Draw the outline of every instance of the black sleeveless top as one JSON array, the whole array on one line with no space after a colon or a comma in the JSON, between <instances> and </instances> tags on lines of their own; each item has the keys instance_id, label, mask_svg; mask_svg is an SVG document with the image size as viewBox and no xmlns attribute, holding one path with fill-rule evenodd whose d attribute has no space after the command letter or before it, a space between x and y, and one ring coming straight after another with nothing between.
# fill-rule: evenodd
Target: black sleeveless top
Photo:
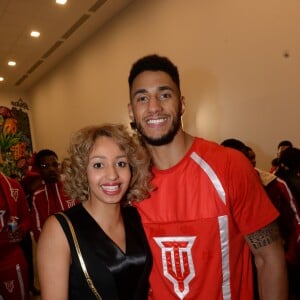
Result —
<instances>
[{"instance_id":1,"label":"black sleeveless top","mask_svg":"<svg viewBox=\"0 0 300 300\"><path fill-rule=\"evenodd\" d=\"M148 279L152 264L152 259L150 251L142 225L137 210L133 207L128 207L122 208L122 213L124 222L126 238L126 254L111 240L81 204L79 204L64 212L72 222L88 272L93 282L103 300L147 300L149 285ZM65 233L69 243L71 251L71 262L69 278L69 300L95 300L96 298L88 286L78 258L71 234L66 221L63 216L57 214L56 217L60 223Z\"/></svg>"}]
</instances>

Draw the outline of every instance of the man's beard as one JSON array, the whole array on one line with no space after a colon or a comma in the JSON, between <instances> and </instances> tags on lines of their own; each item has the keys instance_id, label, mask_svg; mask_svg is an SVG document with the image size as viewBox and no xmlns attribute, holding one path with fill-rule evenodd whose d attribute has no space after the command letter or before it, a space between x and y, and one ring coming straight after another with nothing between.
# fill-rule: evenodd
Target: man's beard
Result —
<instances>
[{"instance_id":1,"label":"man's beard","mask_svg":"<svg viewBox=\"0 0 300 300\"><path fill-rule=\"evenodd\" d=\"M154 146L160 146L169 144L174 138L177 133L181 127L181 116L180 112L178 112L177 117L173 120L172 125L169 131L165 134L163 136L154 138L146 135L140 123L135 123L136 129L145 143Z\"/></svg>"}]
</instances>

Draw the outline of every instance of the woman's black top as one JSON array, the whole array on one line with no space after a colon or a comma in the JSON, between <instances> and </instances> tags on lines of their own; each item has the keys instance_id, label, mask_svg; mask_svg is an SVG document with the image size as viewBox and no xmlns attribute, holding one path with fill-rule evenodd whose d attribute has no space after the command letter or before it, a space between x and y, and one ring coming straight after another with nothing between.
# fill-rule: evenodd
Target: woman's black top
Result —
<instances>
[{"instance_id":1,"label":"woman's black top","mask_svg":"<svg viewBox=\"0 0 300 300\"><path fill-rule=\"evenodd\" d=\"M72 223L75 230L81 251L89 274L103 300L147 300L149 285L148 279L152 264L152 260L150 251L138 212L134 207L128 207L122 208L122 213L124 222L126 238L126 252L124 253L106 234L81 204L80 204L64 212L68 216ZM69 300L87 300L96 298L88 286L80 264L71 234L66 221L63 216L57 214L56 217L60 223L65 233L69 243L71 251L71 262L69 278Z\"/></svg>"}]
</instances>

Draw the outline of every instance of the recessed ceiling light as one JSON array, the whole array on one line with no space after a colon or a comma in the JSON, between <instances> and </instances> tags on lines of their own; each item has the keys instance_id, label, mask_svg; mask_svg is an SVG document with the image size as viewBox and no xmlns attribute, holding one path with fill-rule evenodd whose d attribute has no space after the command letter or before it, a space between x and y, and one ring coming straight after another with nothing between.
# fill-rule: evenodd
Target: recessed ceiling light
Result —
<instances>
[{"instance_id":1,"label":"recessed ceiling light","mask_svg":"<svg viewBox=\"0 0 300 300\"><path fill-rule=\"evenodd\" d=\"M15 66L16 64L16 62L14 61L8 61L8 65L11 66Z\"/></svg>"},{"instance_id":2,"label":"recessed ceiling light","mask_svg":"<svg viewBox=\"0 0 300 300\"><path fill-rule=\"evenodd\" d=\"M56 0L57 5L58 4L65 5L67 1L68 0Z\"/></svg>"},{"instance_id":3,"label":"recessed ceiling light","mask_svg":"<svg viewBox=\"0 0 300 300\"><path fill-rule=\"evenodd\" d=\"M33 37L37 37L36 38L40 36L40 32L36 31L31 31L30 35Z\"/></svg>"},{"instance_id":4,"label":"recessed ceiling light","mask_svg":"<svg viewBox=\"0 0 300 300\"><path fill-rule=\"evenodd\" d=\"M0 81L4 81L4 77L1 77L0 75Z\"/></svg>"}]
</instances>

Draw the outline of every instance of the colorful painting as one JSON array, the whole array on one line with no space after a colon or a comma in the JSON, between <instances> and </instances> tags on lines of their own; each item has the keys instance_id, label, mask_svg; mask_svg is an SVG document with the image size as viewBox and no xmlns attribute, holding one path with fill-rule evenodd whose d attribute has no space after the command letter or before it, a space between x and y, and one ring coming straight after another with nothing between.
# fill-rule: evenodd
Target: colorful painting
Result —
<instances>
[{"instance_id":1,"label":"colorful painting","mask_svg":"<svg viewBox=\"0 0 300 300\"><path fill-rule=\"evenodd\" d=\"M12 107L10 108L4 106L0 106L0 171L6 175L17 179L21 179L27 169L32 153L32 144L28 111L29 111L28 105L21 99L11 102Z\"/></svg>"}]
</instances>

